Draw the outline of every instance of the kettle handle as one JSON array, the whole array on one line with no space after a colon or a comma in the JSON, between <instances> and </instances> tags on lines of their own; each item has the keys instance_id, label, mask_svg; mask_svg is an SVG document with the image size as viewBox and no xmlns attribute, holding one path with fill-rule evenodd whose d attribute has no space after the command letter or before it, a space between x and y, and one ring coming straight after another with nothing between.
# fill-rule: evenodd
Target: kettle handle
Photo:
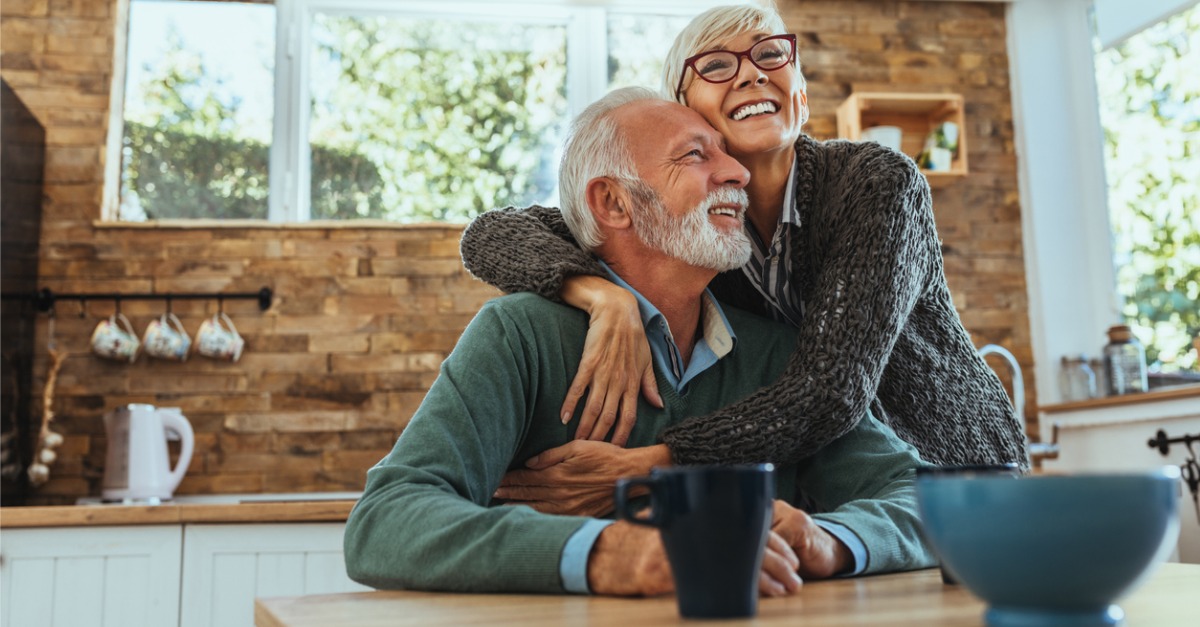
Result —
<instances>
[{"instance_id":1,"label":"kettle handle","mask_svg":"<svg viewBox=\"0 0 1200 627\"><path fill-rule=\"evenodd\" d=\"M177 411L159 411L165 430L177 433L181 440L181 450L175 467L171 470L169 480L170 491L173 492L181 482L189 466L194 450L194 432L189 422Z\"/></svg>"}]
</instances>

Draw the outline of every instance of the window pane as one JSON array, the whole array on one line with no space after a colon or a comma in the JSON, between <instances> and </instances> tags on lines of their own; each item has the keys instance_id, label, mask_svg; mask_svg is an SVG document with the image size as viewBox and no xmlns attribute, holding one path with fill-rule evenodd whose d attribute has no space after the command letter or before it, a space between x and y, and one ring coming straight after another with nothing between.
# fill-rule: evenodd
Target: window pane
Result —
<instances>
[{"instance_id":1,"label":"window pane","mask_svg":"<svg viewBox=\"0 0 1200 627\"><path fill-rule=\"evenodd\" d=\"M557 178L557 151L566 114L566 28L555 24L526 24L501 20L451 20L386 16L356 17L318 13L314 20L311 82L312 108L309 137L311 148L311 219L380 218L403 222L442 220L461 222L494 207L548 202L553 196Z\"/></svg>"},{"instance_id":2,"label":"window pane","mask_svg":"<svg viewBox=\"0 0 1200 627\"><path fill-rule=\"evenodd\" d=\"M172 218L267 218L268 167L273 115L275 7L227 2L157 1L132 0L130 9L119 220L138 220Z\"/></svg>"},{"instance_id":3,"label":"window pane","mask_svg":"<svg viewBox=\"0 0 1200 627\"><path fill-rule=\"evenodd\" d=\"M1146 346L1152 372L1175 373L1186 379L1185 371L1200 372L1193 340L1200 335L1200 115L1200 8L1194 7L1138 33L1116 47L1097 53L1096 62L1101 118L1105 133L1105 156L1118 292L1124 301L1124 316Z\"/></svg>"},{"instance_id":4,"label":"window pane","mask_svg":"<svg viewBox=\"0 0 1200 627\"><path fill-rule=\"evenodd\" d=\"M609 89L630 86L643 86L659 91L662 83L661 73L665 57L676 36L692 18L684 16L612 13L608 18Z\"/></svg>"}]
</instances>

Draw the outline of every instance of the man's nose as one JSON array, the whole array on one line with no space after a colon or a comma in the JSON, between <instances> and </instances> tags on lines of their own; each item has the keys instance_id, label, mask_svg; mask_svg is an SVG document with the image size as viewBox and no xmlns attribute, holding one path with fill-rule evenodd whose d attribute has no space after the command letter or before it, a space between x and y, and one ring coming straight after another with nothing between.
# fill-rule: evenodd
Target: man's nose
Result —
<instances>
[{"instance_id":1,"label":"man's nose","mask_svg":"<svg viewBox=\"0 0 1200 627\"><path fill-rule=\"evenodd\" d=\"M732 186L738 188L742 188L746 186L750 179L750 172L739 162L731 156L724 152L720 152L717 161L718 167L714 173L713 179L715 184L721 186Z\"/></svg>"}]
</instances>

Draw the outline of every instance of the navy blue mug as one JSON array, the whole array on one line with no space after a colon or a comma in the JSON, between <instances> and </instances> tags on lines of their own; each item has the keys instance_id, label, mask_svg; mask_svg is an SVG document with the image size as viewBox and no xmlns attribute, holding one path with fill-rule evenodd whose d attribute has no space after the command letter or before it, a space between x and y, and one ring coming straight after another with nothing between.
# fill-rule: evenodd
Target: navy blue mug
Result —
<instances>
[{"instance_id":1,"label":"navy blue mug","mask_svg":"<svg viewBox=\"0 0 1200 627\"><path fill-rule=\"evenodd\" d=\"M755 616L757 609L759 575L772 520L774 493L773 466L769 464L730 466L685 466L653 469L649 477L622 479L616 483L615 501L618 516L628 522L659 528L671 567L680 614L687 618L730 618ZM649 489L649 514L638 517L630 490L638 486Z\"/></svg>"}]
</instances>

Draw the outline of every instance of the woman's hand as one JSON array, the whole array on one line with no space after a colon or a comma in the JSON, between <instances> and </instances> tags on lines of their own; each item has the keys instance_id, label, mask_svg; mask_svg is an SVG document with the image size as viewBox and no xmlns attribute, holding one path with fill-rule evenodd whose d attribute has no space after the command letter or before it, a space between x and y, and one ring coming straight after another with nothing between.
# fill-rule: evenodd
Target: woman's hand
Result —
<instances>
[{"instance_id":1,"label":"woman's hand","mask_svg":"<svg viewBox=\"0 0 1200 627\"><path fill-rule=\"evenodd\" d=\"M569 389L560 413L563 424L569 422L585 392L589 394L575 436L579 439L604 440L616 424L611 441L618 446L624 446L635 424L639 390L653 406L661 408L663 404L658 391L649 347L635 297L628 291L596 276L576 276L564 282L562 294L564 301L588 312L590 321L579 369Z\"/></svg>"},{"instance_id":2,"label":"woman's hand","mask_svg":"<svg viewBox=\"0 0 1200 627\"><path fill-rule=\"evenodd\" d=\"M774 504L772 528L772 532L778 534L795 552L799 560L798 572L801 576L809 578L826 578L850 570L853 558L848 548L833 536L820 527L807 513L793 507L781 500L776 500Z\"/></svg>"},{"instance_id":3,"label":"woman's hand","mask_svg":"<svg viewBox=\"0 0 1200 627\"><path fill-rule=\"evenodd\" d=\"M613 493L616 480L622 477L646 475L653 466L665 466L670 464L669 452L664 445L627 449L603 442L577 440L544 452L526 462L527 469L510 471L504 477L494 496L511 503L527 505L542 513L587 516L603 516L614 511ZM630 495L637 496L645 493L644 487L639 493L636 489Z\"/></svg>"}]
</instances>

